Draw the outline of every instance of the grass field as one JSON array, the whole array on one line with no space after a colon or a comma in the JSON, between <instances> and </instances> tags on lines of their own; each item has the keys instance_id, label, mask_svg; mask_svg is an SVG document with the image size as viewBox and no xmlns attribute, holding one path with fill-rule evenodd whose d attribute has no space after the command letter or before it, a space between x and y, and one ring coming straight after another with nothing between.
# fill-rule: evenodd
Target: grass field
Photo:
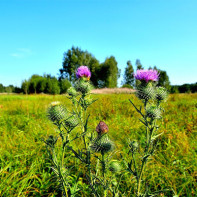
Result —
<instances>
[{"instance_id":1,"label":"grass field","mask_svg":"<svg viewBox=\"0 0 197 197\"><path fill-rule=\"evenodd\" d=\"M48 119L46 115L46 111L49 104L53 101L60 101L70 108L71 106L66 96L32 95L28 96L24 95L0 95L0 196L58 196L56 182L51 171L46 152L45 145L42 140L47 138L51 134L56 135L56 128ZM160 139L160 143L155 157L151 160L145 173L146 180L149 180L149 184L152 189L162 189L166 188L173 189L177 196L197 196L197 94L177 94L170 95L168 100L164 105L165 110L160 130L164 132ZM101 95L93 95L97 100L89 109L90 117L89 132L95 132L96 125L102 120L106 122L109 127L109 135L116 145L117 154L116 158L120 158L120 154L125 155L129 140L136 139L140 141L144 138L143 125L138 121L139 116L127 99L131 99L139 106L140 104L133 94L105 94ZM121 189L127 191L128 196L133 196L134 188L134 180L130 174L126 174L123 178ZM79 196L90 196L84 185L84 191L79 192Z\"/></svg>"}]
</instances>

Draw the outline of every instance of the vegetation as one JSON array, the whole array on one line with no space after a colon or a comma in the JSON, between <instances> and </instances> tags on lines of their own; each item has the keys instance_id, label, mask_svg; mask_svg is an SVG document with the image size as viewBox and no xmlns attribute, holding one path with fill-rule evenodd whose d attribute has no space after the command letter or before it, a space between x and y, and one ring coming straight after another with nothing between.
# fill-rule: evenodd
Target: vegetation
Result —
<instances>
[{"instance_id":1,"label":"vegetation","mask_svg":"<svg viewBox=\"0 0 197 197\"><path fill-rule=\"evenodd\" d=\"M197 81L196 83L190 84L176 85L172 85L171 88L170 92L173 93L193 93L197 92Z\"/></svg>"},{"instance_id":2,"label":"vegetation","mask_svg":"<svg viewBox=\"0 0 197 197\"><path fill-rule=\"evenodd\" d=\"M76 78L75 74L78 67L83 65L88 66L92 74L92 77L91 77L93 85L100 88L107 87L117 87L117 81L120 74L120 70L118 70L116 58L112 56L108 58L102 63L100 64L98 60L90 53L88 51L84 51L77 47L73 47L64 53L62 68L60 70L60 79L68 79L71 83L72 81L73 84L76 79Z\"/></svg>"},{"instance_id":3,"label":"vegetation","mask_svg":"<svg viewBox=\"0 0 197 197\"><path fill-rule=\"evenodd\" d=\"M46 111L50 103L57 100L61 102L71 110L71 106L66 96L32 95L28 96L24 95L1 95L0 98L0 161L0 196L57 196L62 191L56 187L55 175L50 167L49 158L44 144L42 140L46 140L51 135L57 135L55 126L50 122L46 116ZM147 163L149 170L145 170L144 177L149 180L149 187L152 191L165 188L173 189L177 196L196 196L197 186L196 180L197 164L197 151L196 146L197 124L197 94L176 94L170 96L165 106L165 114L159 130L165 133L160 137L160 142L158 145L158 151L152 159ZM89 132L94 133L97 125L100 120L105 121L109 128L109 134L117 149L120 150L117 154L117 161L121 156L126 157L127 153L125 148L134 138L143 143L144 135L143 124L139 124L138 120L140 117L129 102L129 98L138 106L142 104L131 94L112 94L110 95L93 95L93 99L98 99L98 101L92 104L88 111L91 115L89 122L90 126ZM126 173L122 178L120 190L126 191L124 196L132 196L135 192L135 182L132 175ZM78 196L91 196L82 177L75 174L76 169L72 169L73 174L78 180L81 189ZM77 141L73 148L77 148L84 145L81 141ZM165 196L171 196L171 194L165 194ZM57 144L61 143L59 138ZM75 129L75 134L79 131Z\"/></svg>"},{"instance_id":4,"label":"vegetation","mask_svg":"<svg viewBox=\"0 0 197 197\"><path fill-rule=\"evenodd\" d=\"M32 77L28 80L23 81L21 89L22 89L23 93L28 94L30 94L35 93L33 94L39 93L56 94L62 94L67 92L67 90L71 85L71 83L66 79L64 79L60 81L57 80L57 78L50 75L38 76L40 75L32 75Z\"/></svg>"}]
</instances>

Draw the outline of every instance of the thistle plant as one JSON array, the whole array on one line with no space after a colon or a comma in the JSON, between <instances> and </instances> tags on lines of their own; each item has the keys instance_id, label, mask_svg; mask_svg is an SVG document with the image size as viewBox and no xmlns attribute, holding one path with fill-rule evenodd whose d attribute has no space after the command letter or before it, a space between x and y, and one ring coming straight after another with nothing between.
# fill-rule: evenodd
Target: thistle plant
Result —
<instances>
[{"instance_id":1,"label":"thistle plant","mask_svg":"<svg viewBox=\"0 0 197 197\"><path fill-rule=\"evenodd\" d=\"M127 164L127 170L135 177L136 181L136 197L154 196L164 191L156 191L152 193L149 190L147 182L143 179L144 172L148 162L154 154L157 146L158 138L162 133L159 132L159 128L158 121L162 118L162 114L163 110L161 106L161 103L166 100L167 96L167 91L162 87L157 87L156 85L159 78L159 75L156 70L137 70L135 75L135 79L139 81L137 86L136 95L143 103L143 107L138 108L130 99L130 101L133 106L140 115L142 117L139 119L145 128L145 145L141 144L141 146L138 141L135 140L129 143L129 154L131 155L131 159Z\"/></svg>"},{"instance_id":2,"label":"thistle plant","mask_svg":"<svg viewBox=\"0 0 197 197\"><path fill-rule=\"evenodd\" d=\"M72 103L72 110L69 110L59 102L52 102L47 112L49 119L58 127L58 137L51 136L45 141L49 155L50 160L52 164L52 168L60 184L63 196L75 196L80 191L80 187L78 184L79 177L82 176L85 183L89 185L89 188L92 192L93 196L106 196L109 191L115 196L118 187L113 187L110 180L106 176L107 172L113 171L114 172L120 171L120 167L116 161L111 162L111 155L110 155L114 148L114 143L109 139L108 134L109 127L102 121L96 126L97 135L95 138L93 133L89 133L88 121L90 116L87 111L88 107L96 100L92 100L90 93L92 86L89 80L92 75L87 66L82 66L77 69L76 75L78 80L74 84L68 91L68 97ZM81 144L76 151L75 144L76 140ZM72 172L72 168L78 169L78 171L73 174ZM61 149L57 145L58 139L60 139ZM67 164L68 159L70 159L70 165ZM96 166L94 160L98 160ZM72 160L74 156L75 160ZM84 171L80 171L81 168Z\"/></svg>"}]
</instances>

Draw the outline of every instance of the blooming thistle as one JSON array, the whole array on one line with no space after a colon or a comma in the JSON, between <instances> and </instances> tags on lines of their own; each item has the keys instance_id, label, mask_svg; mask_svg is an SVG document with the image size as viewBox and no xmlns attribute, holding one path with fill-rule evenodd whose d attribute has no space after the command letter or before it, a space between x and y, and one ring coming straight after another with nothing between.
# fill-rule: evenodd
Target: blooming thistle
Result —
<instances>
[{"instance_id":1,"label":"blooming thistle","mask_svg":"<svg viewBox=\"0 0 197 197\"><path fill-rule=\"evenodd\" d=\"M158 81L159 76L159 72L158 74L157 70L155 70L149 69L151 70L137 70L137 71L134 75L134 76L137 80L144 81L147 83L150 81Z\"/></svg>"},{"instance_id":2,"label":"blooming thistle","mask_svg":"<svg viewBox=\"0 0 197 197\"><path fill-rule=\"evenodd\" d=\"M83 78L84 77L88 79L86 80L89 80L91 76L91 73L88 67L86 66L81 66L77 69L76 76L79 80L79 78Z\"/></svg>"}]
</instances>

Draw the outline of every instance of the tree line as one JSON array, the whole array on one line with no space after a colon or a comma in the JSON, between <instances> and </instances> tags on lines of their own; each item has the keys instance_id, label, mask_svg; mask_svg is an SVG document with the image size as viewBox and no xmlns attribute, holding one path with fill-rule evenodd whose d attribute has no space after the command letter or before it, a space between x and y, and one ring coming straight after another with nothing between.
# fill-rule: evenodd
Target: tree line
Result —
<instances>
[{"instance_id":1,"label":"tree line","mask_svg":"<svg viewBox=\"0 0 197 197\"><path fill-rule=\"evenodd\" d=\"M67 89L75 82L76 78L76 71L79 66L84 65L88 66L91 72L91 82L95 88L114 88L118 85L117 81L121 74L121 70L118 68L118 64L114 56L107 57L104 62L99 62L90 52L82 50L78 47L73 47L66 51L63 55L63 61L62 66L59 70L59 77L57 78L49 74L41 76L33 74L30 79L23 81L20 88L15 87L11 85L5 88L1 83L0 86L0 92L6 92L10 93L13 92L18 93L22 92L26 94L38 93L55 94L61 94L66 93ZM160 69L156 66L152 67L147 68L149 69L155 69L159 72L160 78L159 76L158 86L164 86L170 93L197 92L196 84L185 84L181 86L171 86L169 78L166 71ZM128 60L123 74L122 87L133 88L137 87L137 82L134 77L134 73L139 69L144 69L144 68L139 59L137 59L134 66L129 59Z\"/></svg>"},{"instance_id":2,"label":"tree line","mask_svg":"<svg viewBox=\"0 0 197 197\"><path fill-rule=\"evenodd\" d=\"M170 92L173 93L193 93L197 92L197 82L195 83L190 84L176 85L172 85L171 88Z\"/></svg>"},{"instance_id":3,"label":"tree line","mask_svg":"<svg viewBox=\"0 0 197 197\"><path fill-rule=\"evenodd\" d=\"M32 75L32 77L28 80L26 80L22 82L21 90L26 94L46 93L47 94L63 94L67 92L67 90L71 85L71 83L66 79L59 80L55 77L49 74L47 75L42 76L38 75Z\"/></svg>"}]
</instances>

